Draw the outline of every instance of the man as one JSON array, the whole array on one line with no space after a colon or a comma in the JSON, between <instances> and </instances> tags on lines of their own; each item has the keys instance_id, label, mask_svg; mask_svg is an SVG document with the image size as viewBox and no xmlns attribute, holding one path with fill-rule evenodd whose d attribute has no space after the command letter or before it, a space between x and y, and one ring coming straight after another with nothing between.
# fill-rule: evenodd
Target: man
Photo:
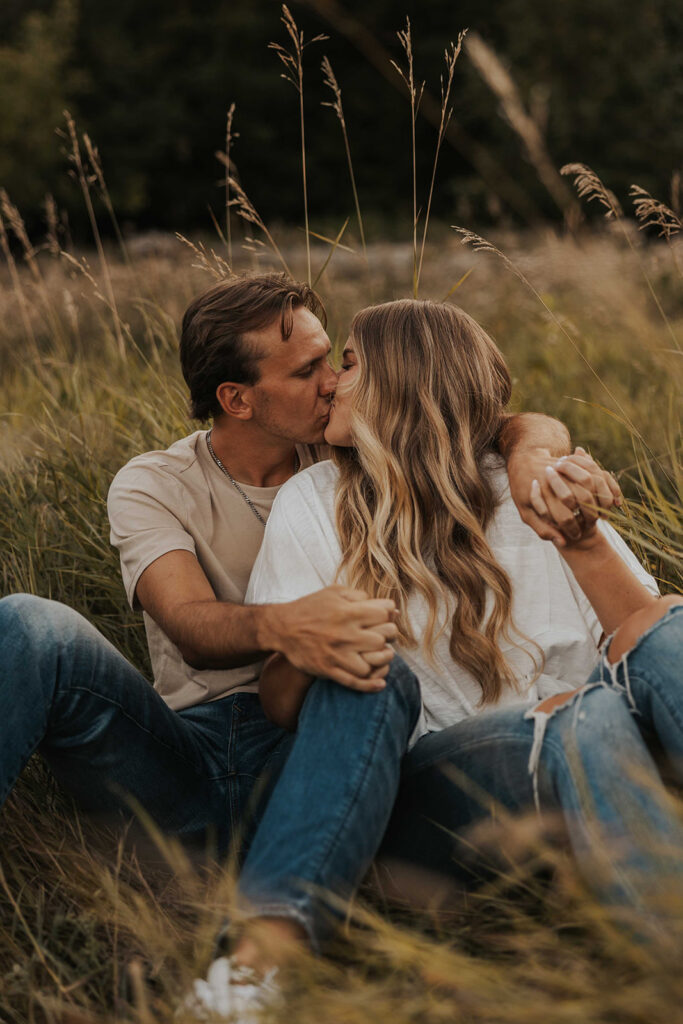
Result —
<instances>
[{"instance_id":1,"label":"man","mask_svg":"<svg viewBox=\"0 0 683 1024\"><path fill-rule=\"evenodd\" d=\"M321 441L336 383L320 299L307 287L271 274L222 282L197 299L184 314L180 359L196 419L212 418L212 428L181 439L164 452L151 452L133 459L113 480L108 503L113 543L118 547L128 600L143 610L154 674L154 688L81 617L62 605L19 594L0 601L3 676L0 705L6 735L1 763L0 800L6 796L33 750L40 748L57 776L88 810L118 809L134 798L164 830L188 839L214 831L221 852L240 834L246 855L241 889L252 919L235 946L232 964L266 969L279 951L304 940L317 947L327 928L320 891L352 892L378 848L399 787L396 752L404 750L420 708L419 683L399 659L392 660L393 604L338 586L287 605L250 607L241 604L277 487L316 457L313 447ZM507 421L499 445L507 459L512 493L526 522L561 545L563 533L528 504L532 479L541 479L551 515L569 537L581 532L570 483L578 477L605 507L614 499L605 482L570 461L562 501L547 487L544 466L568 452L568 437L563 425L544 417L520 416ZM295 737L266 721L256 697L260 665L268 652L282 652L292 664L319 678L311 690ZM196 998L206 1006L228 1014L237 1006L228 961L219 959L208 983L197 982Z\"/></svg>"}]
</instances>

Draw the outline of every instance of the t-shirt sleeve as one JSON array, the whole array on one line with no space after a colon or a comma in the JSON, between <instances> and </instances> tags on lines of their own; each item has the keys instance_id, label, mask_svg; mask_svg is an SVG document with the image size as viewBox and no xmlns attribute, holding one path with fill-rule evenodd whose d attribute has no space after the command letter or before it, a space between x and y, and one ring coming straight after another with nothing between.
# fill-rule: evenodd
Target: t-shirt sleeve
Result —
<instances>
[{"instance_id":1,"label":"t-shirt sleeve","mask_svg":"<svg viewBox=\"0 0 683 1024\"><path fill-rule=\"evenodd\" d=\"M317 518L296 485L287 484L277 496L269 517L262 545L252 571L245 599L246 604L280 603L295 600L328 586L335 581L336 565L333 552L325 541L322 521Z\"/></svg>"},{"instance_id":2,"label":"t-shirt sleeve","mask_svg":"<svg viewBox=\"0 0 683 1024\"><path fill-rule=\"evenodd\" d=\"M111 544L119 550L123 582L129 604L135 608L135 590L139 579L144 570L162 555L174 550L184 550L196 554L194 540L183 524L183 505L180 485L172 477L155 468L124 467L116 476L110 488L107 501Z\"/></svg>"}]
</instances>

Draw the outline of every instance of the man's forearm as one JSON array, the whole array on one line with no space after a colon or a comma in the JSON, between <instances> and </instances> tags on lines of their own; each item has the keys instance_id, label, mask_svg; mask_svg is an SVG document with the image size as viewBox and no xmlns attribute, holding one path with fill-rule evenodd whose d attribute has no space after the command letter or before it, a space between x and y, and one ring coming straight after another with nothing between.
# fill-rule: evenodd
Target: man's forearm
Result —
<instances>
[{"instance_id":1,"label":"man's forearm","mask_svg":"<svg viewBox=\"0 0 683 1024\"><path fill-rule=\"evenodd\" d=\"M276 649L277 639L277 606L265 605L241 605L224 602L197 601L188 603L179 609L174 639L185 661L193 667L199 669L232 669L263 658L266 654Z\"/></svg>"},{"instance_id":2,"label":"man's forearm","mask_svg":"<svg viewBox=\"0 0 683 1024\"><path fill-rule=\"evenodd\" d=\"M540 413L523 413L506 416L496 440L498 450L507 462L512 455L524 450L535 449L547 450L551 458L557 458L570 453L571 440L568 430L560 421Z\"/></svg>"}]
</instances>

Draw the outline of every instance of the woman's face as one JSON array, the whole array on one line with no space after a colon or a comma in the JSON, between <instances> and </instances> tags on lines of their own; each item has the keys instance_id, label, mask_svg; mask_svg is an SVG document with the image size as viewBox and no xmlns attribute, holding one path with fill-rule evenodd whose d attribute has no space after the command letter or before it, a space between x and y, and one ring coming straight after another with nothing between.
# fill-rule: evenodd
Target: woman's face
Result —
<instances>
[{"instance_id":1,"label":"woman's face","mask_svg":"<svg viewBox=\"0 0 683 1024\"><path fill-rule=\"evenodd\" d=\"M325 442L333 446L350 447L354 444L351 432L351 404L353 385L359 371L353 342L350 338L345 347L342 358L342 367L339 376L335 396L332 402L329 421L324 433Z\"/></svg>"}]
</instances>

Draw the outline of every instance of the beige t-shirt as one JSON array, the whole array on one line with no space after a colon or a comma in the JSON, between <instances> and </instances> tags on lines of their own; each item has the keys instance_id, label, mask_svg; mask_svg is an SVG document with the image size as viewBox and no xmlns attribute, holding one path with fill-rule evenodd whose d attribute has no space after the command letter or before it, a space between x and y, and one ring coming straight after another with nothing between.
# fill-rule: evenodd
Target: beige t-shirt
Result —
<instances>
[{"instance_id":1,"label":"beige t-shirt","mask_svg":"<svg viewBox=\"0 0 683 1024\"><path fill-rule=\"evenodd\" d=\"M263 538L264 528L227 477L213 461L206 445L206 431L200 430L176 442L164 451L152 451L133 458L115 477L108 493L108 511L111 528L111 543L119 550L124 587L131 607L136 607L135 590L142 572L159 557L173 550L185 550L195 554L219 601L243 604L251 571ZM262 661L255 662L235 669L201 670L189 667L174 644L148 614L143 613L154 678L154 686L170 707L176 710L213 700L238 691L256 692ZM266 520L279 487L261 488L239 484ZM302 469L313 464L317 454L306 446L296 447Z\"/></svg>"}]
</instances>

